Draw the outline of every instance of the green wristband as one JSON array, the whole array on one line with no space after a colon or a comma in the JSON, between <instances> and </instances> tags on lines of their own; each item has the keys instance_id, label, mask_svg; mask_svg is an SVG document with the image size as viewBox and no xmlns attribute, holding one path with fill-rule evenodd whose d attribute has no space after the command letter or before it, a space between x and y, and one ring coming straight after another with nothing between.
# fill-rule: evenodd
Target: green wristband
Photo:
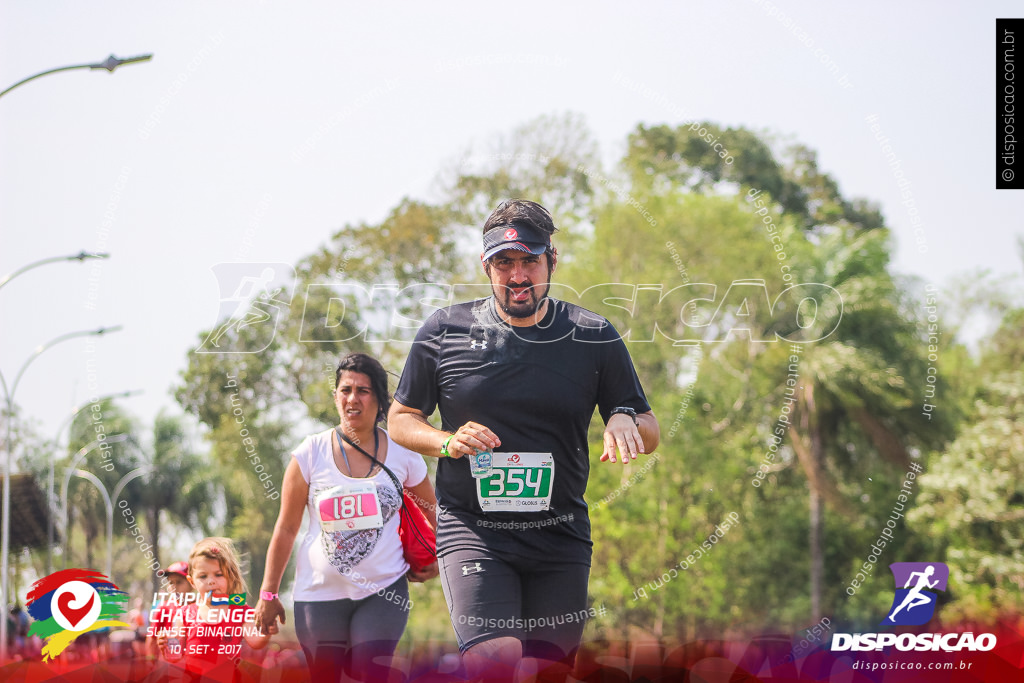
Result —
<instances>
[{"instance_id":1,"label":"green wristband","mask_svg":"<svg viewBox=\"0 0 1024 683\"><path fill-rule=\"evenodd\" d=\"M441 457L452 457L448 450L448 446L455 434L452 434L447 437L442 444L441 449Z\"/></svg>"}]
</instances>

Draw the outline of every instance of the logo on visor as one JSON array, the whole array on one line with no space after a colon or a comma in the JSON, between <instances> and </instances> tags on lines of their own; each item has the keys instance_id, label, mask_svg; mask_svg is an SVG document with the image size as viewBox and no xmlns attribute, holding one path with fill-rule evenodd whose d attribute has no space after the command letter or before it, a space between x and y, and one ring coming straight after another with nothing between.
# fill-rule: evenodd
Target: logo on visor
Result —
<instances>
[{"instance_id":1,"label":"logo on visor","mask_svg":"<svg viewBox=\"0 0 1024 683\"><path fill-rule=\"evenodd\" d=\"M509 241L518 239L518 233L514 228L510 228L505 231L504 235L504 239Z\"/></svg>"}]
</instances>

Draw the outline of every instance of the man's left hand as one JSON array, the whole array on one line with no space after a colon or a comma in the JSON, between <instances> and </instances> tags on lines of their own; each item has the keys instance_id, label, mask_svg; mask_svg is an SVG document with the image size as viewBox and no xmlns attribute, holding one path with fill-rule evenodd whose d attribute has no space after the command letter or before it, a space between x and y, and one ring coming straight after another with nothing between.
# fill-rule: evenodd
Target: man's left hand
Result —
<instances>
[{"instance_id":1,"label":"man's left hand","mask_svg":"<svg viewBox=\"0 0 1024 683\"><path fill-rule=\"evenodd\" d=\"M644 453L645 449L643 441L638 430L631 417L624 414L614 414L609 420L603 435L604 449L600 459L602 461L616 462L616 451L620 452L623 465L636 458L638 453Z\"/></svg>"}]
</instances>

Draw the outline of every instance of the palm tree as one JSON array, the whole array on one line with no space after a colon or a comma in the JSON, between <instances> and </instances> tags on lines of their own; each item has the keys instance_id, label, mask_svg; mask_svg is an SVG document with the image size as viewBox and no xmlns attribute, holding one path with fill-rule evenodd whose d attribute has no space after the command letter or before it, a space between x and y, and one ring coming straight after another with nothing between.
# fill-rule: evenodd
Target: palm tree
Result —
<instances>
[{"instance_id":1,"label":"palm tree","mask_svg":"<svg viewBox=\"0 0 1024 683\"><path fill-rule=\"evenodd\" d=\"M839 472L880 459L906 471L914 445L933 442L938 431L920 415L920 390L924 386L926 345L920 342L914 315L901 300L902 293L888 270L888 230L863 230L846 224L821 229L819 245L803 256L802 281L827 284L841 294L839 305L818 305L815 321L802 333L814 340L833 330L826 338L806 346L800 358L795 408L788 431L792 447L809 483L809 541L811 560L811 607L815 620L821 617L825 569L824 550L824 518L826 505L843 514L851 513L851 504L837 482ZM776 330L793 340L797 329Z\"/></svg>"},{"instance_id":2,"label":"palm tree","mask_svg":"<svg viewBox=\"0 0 1024 683\"><path fill-rule=\"evenodd\" d=\"M152 468L145 480L146 490L144 501L146 518L156 558L160 562L161 513L166 512L173 518L191 528L200 528L207 532L207 522L211 516L215 485L206 462L192 451L181 418L167 416L162 412L155 418L154 429L153 452L150 464ZM159 578L153 573L154 592L159 590ZM160 567L166 566L161 560Z\"/></svg>"}]
</instances>

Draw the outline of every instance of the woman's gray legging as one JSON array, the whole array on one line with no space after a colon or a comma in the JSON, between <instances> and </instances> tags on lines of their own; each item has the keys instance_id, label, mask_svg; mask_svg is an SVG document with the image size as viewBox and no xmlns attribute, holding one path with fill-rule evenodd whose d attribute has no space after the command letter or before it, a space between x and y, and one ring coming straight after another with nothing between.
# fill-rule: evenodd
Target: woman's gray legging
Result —
<instances>
[{"instance_id":1,"label":"woman's gray legging","mask_svg":"<svg viewBox=\"0 0 1024 683\"><path fill-rule=\"evenodd\" d=\"M357 680L369 680L382 678L374 675L373 657L392 655L407 623L409 606L407 578L403 575L391 585L362 600L345 599L319 602L295 602L295 620L296 632L306 658L312 680L316 683L336 683L344 670Z\"/></svg>"}]
</instances>

